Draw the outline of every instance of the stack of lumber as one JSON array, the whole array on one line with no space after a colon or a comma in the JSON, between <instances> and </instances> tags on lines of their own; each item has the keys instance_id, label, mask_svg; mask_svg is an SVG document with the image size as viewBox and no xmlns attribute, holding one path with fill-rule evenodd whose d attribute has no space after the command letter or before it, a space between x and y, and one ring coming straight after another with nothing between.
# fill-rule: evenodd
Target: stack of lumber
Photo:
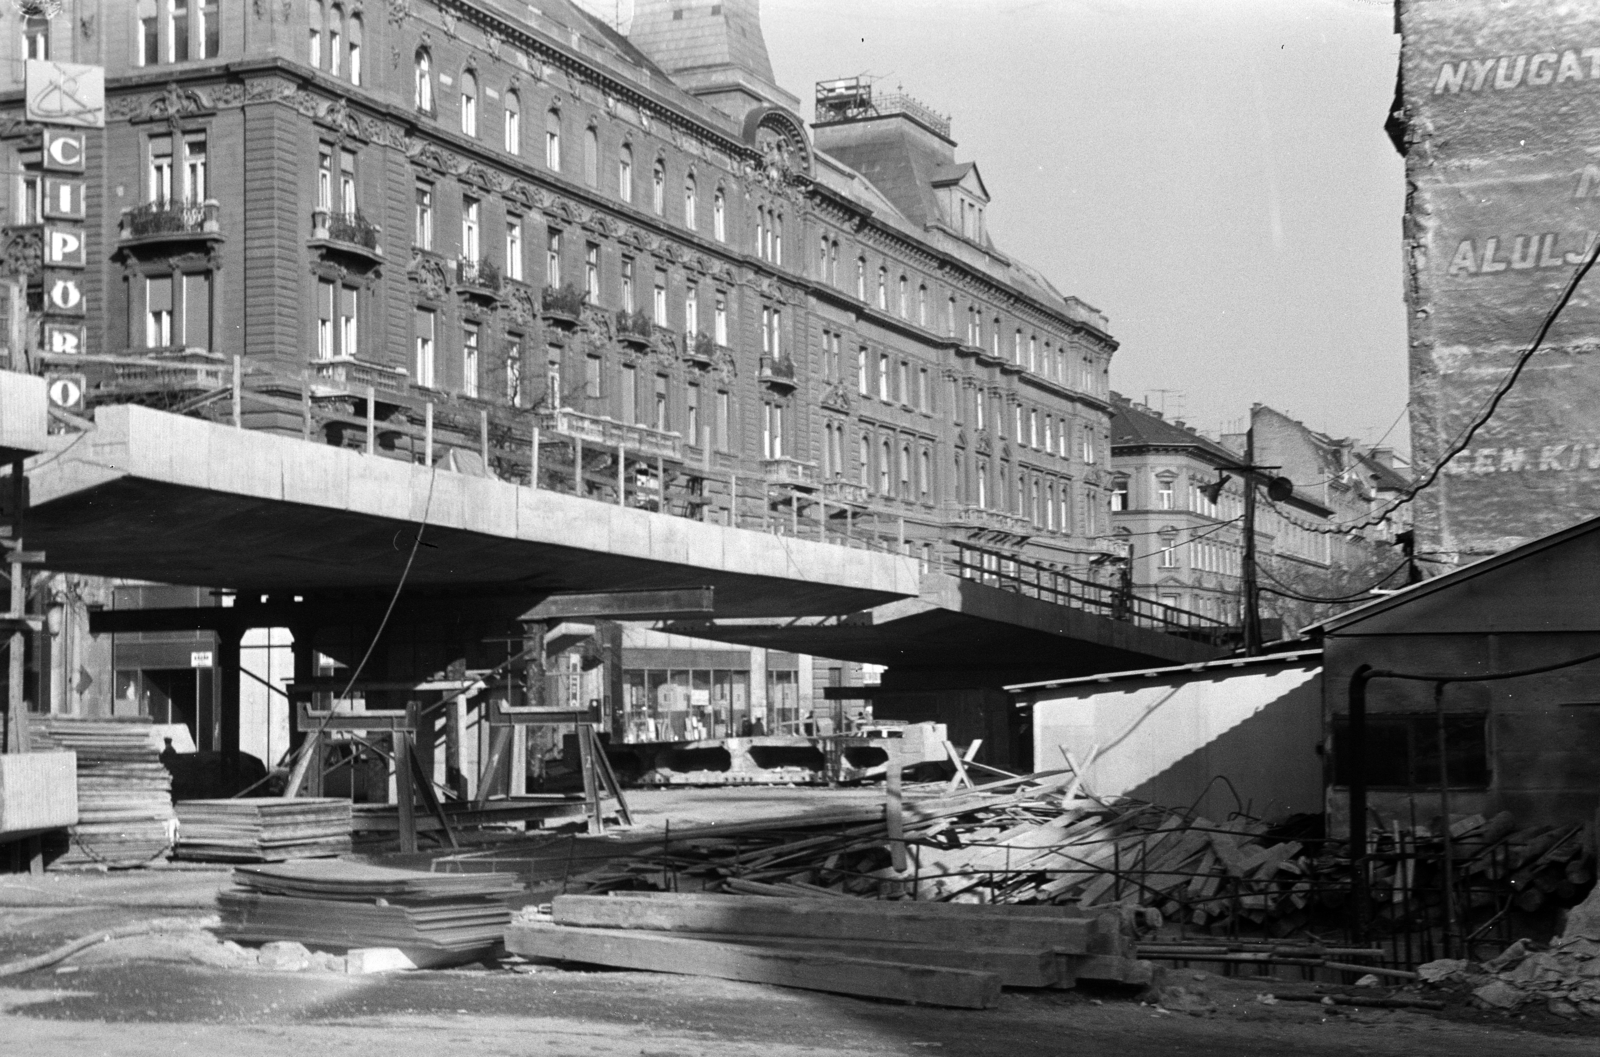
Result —
<instances>
[{"instance_id":1,"label":"stack of lumber","mask_svg":"<svg viewBox=\"0 0 1600 1057\"><path fill-rule=\"evenodd\" d=\"M173 842L175 819L170 796L171 777L151 745L153 729L148 720L90 719L50 716L30 719L31 746L41 751L73 751L76 755L79 813L79 824L70 827L68 847L56 862L62 864L140 865L166 854Z\"/></svg>"},{"instance_id":2,"label":"stack of lumber","mask_svg":"<svg viewBox=\"0 0 1600 1057\"><path fill-rule=\"evenodd\" d=\"M506 932L506 950L526 957L771 984L850 995L965 1008L987 1008L997 1003L1001 987L1071 987L1083 969L1102 962L1126 961L1127 941L1121 914L1051 906L1032 907L729 895L633 892L555 897L548 915L526 909Z\"/></svg>"},{"instance_id":3,"label":"stack of lumber","mask_svg":"<svg viewBox=\"0 0 1600 1057\"><path fill-rule=\"evenodd\" d=\"M255 862L333 856L351 850L351 801L339 798L302 798L258 797L214 800L179 801L175 806L179 827L176 857L201 861L228 862Z\"/></svg>"},{"instance_id":4,"label":"stack of lumber","mask_svg":"<svg viewBox=\"0 0 1600 1057\"><path fill-rule=\"evenodd\" d=\"M235 888L224 890L217 896L222 918L219 933L227 938L257 942L286 940L325 950L379 947L400 949L409 953L458 955L463 961L486 954L498 946L511 915L505 899L522 891L514 876L503 874L438 874L373 866L339 860L302 860L292 862L243 866L234 869Z\"/></svg>"}]
</instances>

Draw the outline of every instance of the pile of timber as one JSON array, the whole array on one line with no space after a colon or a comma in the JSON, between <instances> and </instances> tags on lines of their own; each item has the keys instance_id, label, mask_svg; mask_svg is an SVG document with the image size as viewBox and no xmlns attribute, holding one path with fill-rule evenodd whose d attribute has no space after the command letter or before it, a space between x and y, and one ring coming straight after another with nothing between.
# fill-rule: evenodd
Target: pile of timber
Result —
<instances>
[{"instance_id":1,"label":"pile of timber","mask_svg":"<svg viewBox=\"0 0 1600 1057\"><path fill-rule=\"evenodd\" d=\"M333 856L351 850L352 802L341 798L303 798L257 797L228 799L179 801L174 805L179 824L176 858L217 862L258 862Z\"/></svg>"},{"instance_id":2,"label":"pile of timber","mask_svg":"<svg viewBox=\"0 0 1600 1057\"><path fill-rule=\"evenodd\" d=\"M381 867L339 860L301 860L290 862L235 867L234 885L217 896L222 918L219 933L229 939L257 942L294 940L312 949L338 951L369 947L400 948L418 964L440 964L442 957L462 961L483 957L497 948L512 916L506 900L522 891L514 876L505 874L441 874Z\"/></svg>"},{"instance_id":3,"label":"pile of timber","mask_svg":"<svg viewBox=\"0 0 1600 1057\"><path fill-rule=\"evenodd\" d=\"M1259 919L1281 905L1306 902L1301 844L1267 840L1265 825L1244 821L1219 823L1135 801L1107 802L1081 795L1070 774L1045 773L1004 781L956 795L909 800L900 813L898 842L889 836L891 821L882 807L863 806L717 832L679 835L658 852L629 858L590 878L590 891L664 888L775 896L823 895L969 904L1072 905L1084 910L1152 908L1195 924L1218 922L1238 913ZM904 845L903 868L896 868L896 844Z\"/></svg>"},{"instance_id":4,"label":"pile of timber","mask_svg":"<svg viewBox=\"0 0 1600 1057\"><path fill-rule=\"evenodd\" d=\"M171 801L171 777L152 745L153 728L148 720L99 718L89 719L52 716L30 719L30 745L41 751L75 751L80 822L68 830L68 846L55 862L62 865L95 864L119 867L139 865L163 856L172 846L176 822Z\"/></svg>"},{"instance_id":5,"label":"pile of timber","mask_svg":"<svg viewBox=\"0 0 1600 1057\"><path fill-rule=\"evenodd\" d=\"M607 895L556 896L547 914L525 909L506 932L506 950L529 958L744 981L928 1005L983 1009L996 1004L1001 988L1071 988L1080 976L1124 978L1132 966L1123 914L1053 906L1031 907L708 894L618 892Z\"/></svg>"}]
</instances>

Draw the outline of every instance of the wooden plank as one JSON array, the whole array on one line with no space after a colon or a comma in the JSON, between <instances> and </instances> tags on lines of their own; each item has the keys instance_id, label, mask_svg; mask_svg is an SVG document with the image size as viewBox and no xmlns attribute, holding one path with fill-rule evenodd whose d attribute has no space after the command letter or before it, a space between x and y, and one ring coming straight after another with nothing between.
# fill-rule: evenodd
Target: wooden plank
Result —
<instances>
[{"instance_id":1,"label":"wooden plank","mask_svg":"<svg viewBox=\"0 0 1600 1057\"><path fill-rule=\"evenodd\" d=\"M506 929L506 949L521 955L641 970L718 978L930 1005L977 1009L996 1006L1000 992L1000 978L993 973L847 957L829 953L764 948L649 931L577 928L553 924L518 922Z\"/></svg>"},{"instance_id":2,"label":"wooden plank","mask_svg":"<svg viewBox=\"0 0 1600 1057\"><path fill-rule=\"evenodd\" d=\"M715 933L673 933L684 937L745 945L839 954L843 956L907 964L966 969L997 974L1005 987L1055 987L1065 957L1045 948L962 947L882 941L775 936L731 935Z\"/></svg>"},{"instance_id":3,"label":"wooden plank","mask_svg":"<svg viewBox=\"0 0 1600 1057\"><path fill-rule=\"evenodd\" d=\"M711 614L714 610L714 589L710 587L685 589L653 590L552 594L518 618L522 621L564 619L578 617L632 617L657 616L666 617L689 614Z\"/></svg>"},{"instance_id":4,"label":"wooden plank","mask_svg":"<svg viewBox=\"0 0 1600 1057\"><path fill-rule=\"evenodd\" d=\"M858 900L761 897L757 896L661 894L641 898L631 894L602 896L564 895L554 898L553 912L556 923L581 927L688 932L739 933L932 944L1019 947L1045 946L1070 952L1087 952L1100 927L1097 914L1057 913L1055 908Z\"/></svg>"}]
</instances>

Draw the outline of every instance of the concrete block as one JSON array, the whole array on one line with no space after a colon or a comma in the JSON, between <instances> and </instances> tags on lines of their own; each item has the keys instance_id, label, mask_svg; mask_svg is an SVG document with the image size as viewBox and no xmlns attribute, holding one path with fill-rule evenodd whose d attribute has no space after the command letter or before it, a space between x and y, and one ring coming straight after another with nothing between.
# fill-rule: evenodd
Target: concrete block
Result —
<instances>
[{"instance_id":1,"label":"concrete block","mask_svg":"<svg viewBox=\"0 0 1600 1057\"><path fill-rule=\"evenodd\" d=\"M381 948L359 948L348 950L345 959L345 972L350 975L362 975L374 973L411 970L418 968L417 964L402 949L391 947Z\"/></svg>"}]
</instances>

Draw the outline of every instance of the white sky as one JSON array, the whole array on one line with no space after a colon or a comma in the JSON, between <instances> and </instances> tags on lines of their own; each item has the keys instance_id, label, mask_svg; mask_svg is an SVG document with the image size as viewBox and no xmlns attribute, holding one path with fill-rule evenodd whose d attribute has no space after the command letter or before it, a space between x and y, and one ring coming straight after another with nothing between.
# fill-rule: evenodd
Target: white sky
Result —
<instances>
[{"instance_id":1,"label":"white sky","mask_svg":"<svg viewBox=\"0 0 1600 1057\"><path fill-rule=\"evenodd\" d=\"M1400 223L1404 196L1403 165L1382 130L1394 89L1398 44L1389 0L762 0L763 28L778 82L802 98L808 120L814 81L870 72L952 116L958 159L978 161L991 194L990 231L999 247L1038 267L1060 289L1105 310L1121 346L1112 364L1112 387L1212 431L1237 426L1254 400L1267 403L1329 433L1375 442L1395 421L1407 399ZM1409 450L1408 423L1401 421L1384 442Z\"/></svg>"}]
</instances>

